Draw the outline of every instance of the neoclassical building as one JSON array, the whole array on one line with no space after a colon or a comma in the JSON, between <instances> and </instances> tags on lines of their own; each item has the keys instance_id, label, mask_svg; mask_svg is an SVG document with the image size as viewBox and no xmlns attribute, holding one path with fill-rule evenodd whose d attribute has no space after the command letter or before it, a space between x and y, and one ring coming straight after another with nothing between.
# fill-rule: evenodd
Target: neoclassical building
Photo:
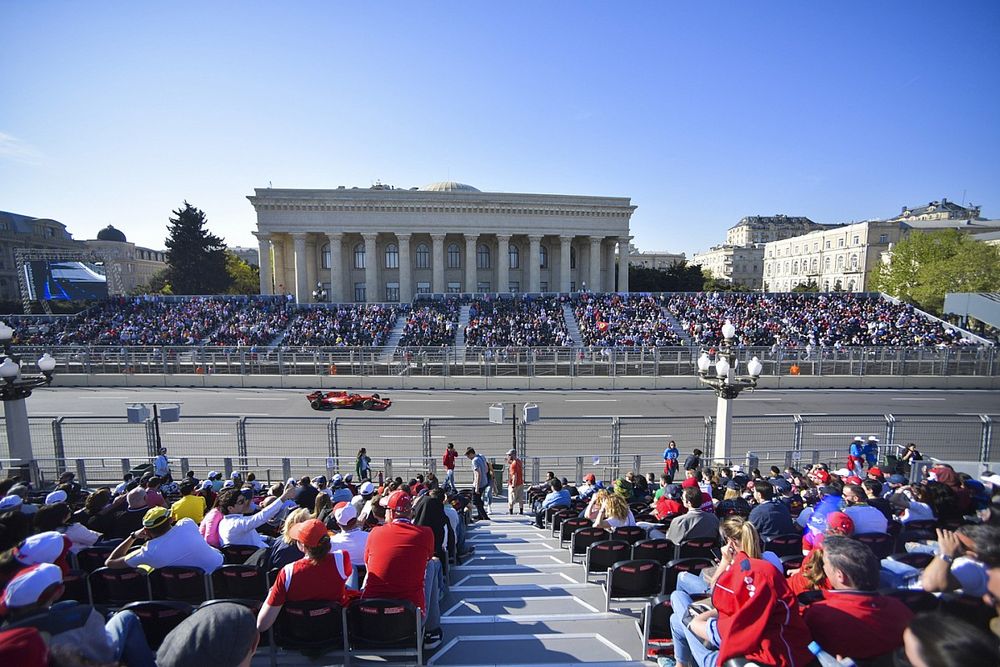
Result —
<instances>
[{"instance_id":1,"label":"neoclassical building","mask_svg":"<svg viewBox=\"0 0 1000 667\"><path fill-rule=\"evenodd\" d=\"M628 291L627 271L621 271L616 283L617 250L628 259L630 217L635 209L629 198L589 196L482 192L471 186L449 181L406 190L378 184L372 187L315 190L258 188L249 199L256 212L262 294L292 293L300 303L314 301L313 291L320 284L331 302L408 302L417 294L518 292Z\"/></svg>"}]
</instances>

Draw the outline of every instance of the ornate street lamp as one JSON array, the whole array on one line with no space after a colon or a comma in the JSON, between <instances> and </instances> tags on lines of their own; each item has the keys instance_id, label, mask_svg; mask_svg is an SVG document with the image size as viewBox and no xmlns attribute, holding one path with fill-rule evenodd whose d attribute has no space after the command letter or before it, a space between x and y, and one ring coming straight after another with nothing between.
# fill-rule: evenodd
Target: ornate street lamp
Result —
<instances>
[{"instance_id":1,"label":"ornate street lamp","mask_svg":"<svg viewBox=\"0 0 1000 667\"><path fill-rule=\"evenodd\" d=\"M746 364L747 375L736 375L739 362L733 344L736 332L735 327L728 319L722 327L723 341L716 353L715 373L711 373L712 361L707 352L703 350L697 361L699 381L713 389L717 397L717 423L716 428L714 458L728 460L731 453L732 402L744 389L755 389L763 367L756 355Z\"/></svg>"},{"instance_id":2,"label":"ornate street lamp","mask_svg":"<svg viewBox=\"0 0 1000 667\"><path fill-rule=\"evenodd\" d=\"M0 344L3 348L2 356L3 360L0 364L0 399L3 403L7 438L10 458L20 460L20 467L28 466L34 458L32 450L25 400L31 395L33 388L50 385L56 364L55 359L46 352L36 362L41 375L21 375L21 358L14 353L12 346L13 329L0 321Z\"/></svg>"},{"instance_id":3,"label":"ornate street lamp","mask_svg":"<svg viewBox=\"0 0 1000 667\"><path fill-rule=\"evenodd\" d=\"M318 282L315 289L312 292L313 301L321 303L326 301L328 294L324 288L322 283Z\"/></svg>"}]
</instances>

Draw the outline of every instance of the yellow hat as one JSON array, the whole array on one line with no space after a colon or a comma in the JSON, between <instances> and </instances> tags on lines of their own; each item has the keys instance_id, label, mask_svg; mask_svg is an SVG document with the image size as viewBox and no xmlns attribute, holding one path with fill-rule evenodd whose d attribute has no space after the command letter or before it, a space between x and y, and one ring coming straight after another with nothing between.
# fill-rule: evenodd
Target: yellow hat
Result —
<instances>
[{"instance_id":1,"label":"yellow hat","mask_svg":"<svg viewBox=\"0 0 1000 667\"><path fill-rule=\"evenodd\" d=\"M143 526L146 528L154 528L160 526L171 518L169 512L165 507L155 507L146 512L143 519Z\"/></svg>"}]
</instances>

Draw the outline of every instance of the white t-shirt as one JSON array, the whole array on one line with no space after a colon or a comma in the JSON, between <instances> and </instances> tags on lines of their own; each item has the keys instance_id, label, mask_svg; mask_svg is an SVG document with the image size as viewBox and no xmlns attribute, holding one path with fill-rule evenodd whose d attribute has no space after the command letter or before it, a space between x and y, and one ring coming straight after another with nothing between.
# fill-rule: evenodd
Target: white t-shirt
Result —
<instances>
[{"instance_id":1,"label":"white t-shirt","mask_svg":"<svg viewBox=\"0 0 1000 667\"><path fill-rule=\"evenodd\" d=\"M923 521L928 520L933 521L935 518L933 511L930 506L924 503L916 501L911 501L909 507L904 511L900 517L900 521L905 524L912 521Z\"/></svg>"},{"instance_id":2,"label":"white t-shirt","mask_svg":"<svg viewBox=\"0 0 1000 667\"><path fill-rule=\"evenodd\" d=\"M986 566L982 563L963 556L955 559L950 568L951 574L958 580L960 589L965 594L979 598L987 592L988 577Z\"/></svg>"},{"instance_id":3,"label":"white t-shirt","mask_svg":"<svg viewBox=\"0 0 1000 667\"><path fill-rule=\"evenodd\" d=\"M155 569L170 566L196 567L207 573L213 572L223 564L223 555L219 551L208 545L199 532L198 527L190 518L183 518L164 535L151 540L138 550L125 558L126 564L131 567L146 565Z\"/></svg>"},{"instance_id":4,"label":"white t-shirt","mask_svg":"<svg viewBox=\"0 0 1000 667\"><path fill-rule=\"evenodd\" d=\"M348 552L352 564L359 565L364 564L364 552L369 533L359 529L348 532L342 531L331 536L331 549L336 550L343 550Z\"/></svg>"}]
</instances>

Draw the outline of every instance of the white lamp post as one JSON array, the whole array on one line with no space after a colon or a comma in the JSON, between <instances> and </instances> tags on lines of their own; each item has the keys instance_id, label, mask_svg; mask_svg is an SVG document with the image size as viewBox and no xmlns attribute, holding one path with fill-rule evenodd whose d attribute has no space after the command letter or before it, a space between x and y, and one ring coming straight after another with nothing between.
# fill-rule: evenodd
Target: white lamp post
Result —
<instances>
[{"instance_id":1,"label":"white lamp post","mask_svg":"<svg viewBox=\"0 0 1000 667\"><path fill-rule=\"evenodd\" d=\"M49 353L44 353L36 362L41 375L22 375L20 357L14 353L12 346L13 329L0 321L0 344L3 348L2 356L3 360L0 364L0 398L4 407L5 426L10 458L20 460L19 466L25 468L34 460L26 408L25 399L30 396L34 388L50 384L57 361Z\"/></svg>"},{"instance_id":2,"label":"white lamp post","mask_svg":"<svg viewBox=\"0 0 1000 667\"><path fill-rule=\"evenodd\" d=\"M733 344L736 332L735 327L728 319L722 327L723 341L716 354L715 373L711 373L712 362L707 352L703 350L697 361L698 375L701 382L713 388L717 396L717 420L713 458L729 461L731 453L731 445L732 401L745 389L754 389L763 368L758 358L754 356L746 366L747 374L742 376L735 374L739 364Z\"/></svg>"}]
</instances>

